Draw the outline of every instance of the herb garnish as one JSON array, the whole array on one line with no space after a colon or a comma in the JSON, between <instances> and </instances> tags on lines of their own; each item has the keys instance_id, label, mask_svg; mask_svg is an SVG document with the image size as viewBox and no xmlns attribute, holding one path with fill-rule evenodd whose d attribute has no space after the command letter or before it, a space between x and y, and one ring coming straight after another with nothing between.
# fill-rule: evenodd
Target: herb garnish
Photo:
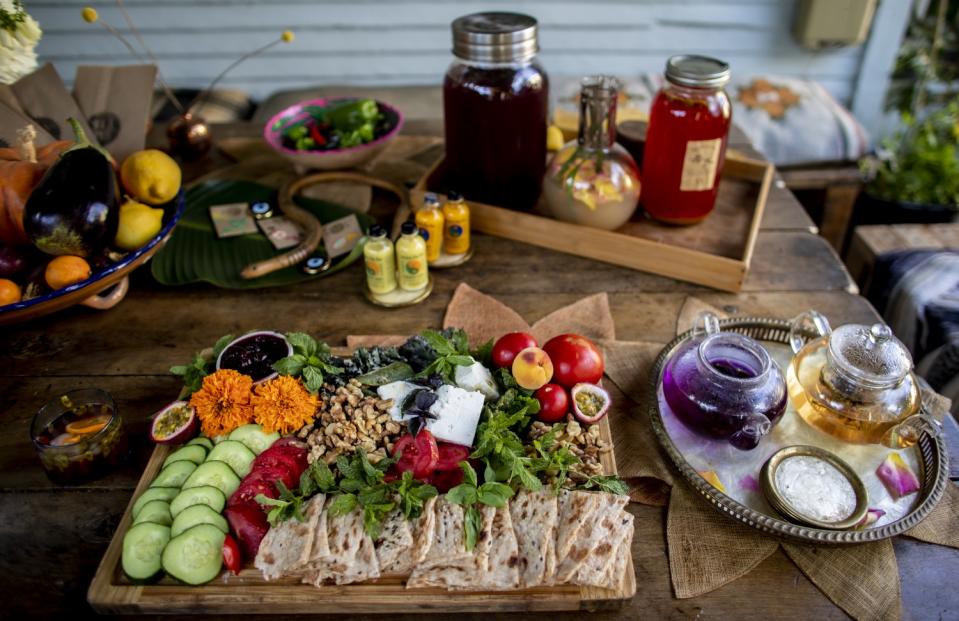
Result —
<instances>
[{"instance_id":1,"label":"herb garnish","mask_svg":"<svg viewBox=\"0 0 959 621\"><path fill-rule=\"evenodd\" d=\"M591 489L595 487L602 491L619 495L629 495L629 487L624 481L617 476L613 475L595 475L589 477L583 484L579 486L582 489Z\"/></svg>"},{"instance_id":2,"label":"herb garnish","mask_svg":"<svg viewBox=\"0 0 959 621\"><path fill-rule=\"evenodd\" d=\"M422 338L434 349L438 356L416 375L420 377L427 377L438 374L450 383L455 383L453 379L455 366L470 366L475 362L470 354L468 338L465 332L459 328L446 331L451 335L447 337L440 333L432 330L426 330L421 333Z\"/></svg>"},{"instance_id":3,"label":"herb garnish","mask_svg":"<svg viewBox=\"0 0 959 621\"><path fill-rule=\"evenodd\" d=\"M212 373L215 369L215 363L220 354L234 339L233 335L226 335L217 340L212 352L212 357L208 358L201 352L196 353L189 365L177 365L170 368L169 372L174 375L182 377L184 384L184 398L188 397L201 388L204 377Z\"/></svg>"},{"instance_id":4,"label":"herb garnish","mask_svg":"<svg viewBox=\"0 0 959 621\"><path fill-rule=\"evenodd\" d=\"M580 459L565 446L556 447L556 435L566 427L565 423L554 424L550 431L532 442L533 448L539 456L534 459L534 469L541 474L554 477L554 482L552 486L554 493L558 493L563 486L568 476L569 468L573 465L580 463Z\"/></svg>"},{"instance_id":5,"label":"herb garnish","mask_svg":"<svg viewBox=\"0 0 959 621\"><path fill-rule=\"evenodd\" d=\"M464 482L451 489L447 494L447 502L464 506L464 525L465 543L467 551L472 551L477 541L479 533L482 529L482 517L476 505L481 504L496 507L504 507L514 492L509 486L489 479L479 486L476 473L468 462L464 461L459 464L464 473Z\"/></svg>"},{"instance_id":6,"label":"herb garnish","mask_svg":"<svg viewBox=\"0 0 959 621\"><path fill-rule=\"evenodd\" d=\"M335 375L344 372L341 367L334 365L329 346L325 343L318 342L312 337L304 333L287 333L286 338L293 348L294 354L277 361L272 367L280 374L301 378L305 387L315 395L324 384L324 373Z\"/></svg>"},{"instance_id":7,"label":"herb garnish","mask_svg":"<svg viewBox=\"0 0 959 621\"><path fill-rule=\"evenodd\" d=\"M419 431L427 425L430 420L435 420L438 418L436 414L432 413L430 409L438 399L438 395L429 388L419 388L410 392L404 400L401 409L404 418L408 417L407 424L409 432L414 437L418 435Z\"/></svg>"}]
</instances>

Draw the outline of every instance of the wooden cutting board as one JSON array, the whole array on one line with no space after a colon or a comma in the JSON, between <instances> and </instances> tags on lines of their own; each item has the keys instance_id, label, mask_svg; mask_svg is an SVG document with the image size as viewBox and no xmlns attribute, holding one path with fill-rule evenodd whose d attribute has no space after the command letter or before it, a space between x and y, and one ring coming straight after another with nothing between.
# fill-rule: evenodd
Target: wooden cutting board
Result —
<instances>
[{"instance_id":1,"label":"wooden cutting board","mask_svg":"<svg viewBox=\"0 0 959 621\"><path fill-rule=\"evenodd\" d=\"M168 614L241 614L426 613L595 610L621 607L636 594L635 568L631 557L619 588L612 590L572 585L541 587L523 590L466 592L432 588L405 589L406 576L385 576L373 581L350 585L317 587L301 584L295 577L266 582L260 571L248 565L236 577L224 569L220 576L206 585L194 587L180 584L168 577L149 585L133 585L123 574L120 563L123 536L131 524L133 503L155 478L170 450L169 446L157 445L151 457L88 590L87 600L98 613L126 614L137 613ZM617 473L613 450L602 455L604 471L609 474ZM601 437L609 446L613 445L607 416L599 424ZM626 407L625 399L613 405Z\"/></svg>"}]
</instances>

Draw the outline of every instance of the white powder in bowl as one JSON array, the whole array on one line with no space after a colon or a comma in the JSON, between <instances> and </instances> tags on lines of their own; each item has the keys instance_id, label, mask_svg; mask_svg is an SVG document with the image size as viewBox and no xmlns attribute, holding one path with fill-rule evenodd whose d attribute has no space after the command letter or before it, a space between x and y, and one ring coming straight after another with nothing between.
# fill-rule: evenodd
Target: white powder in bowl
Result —
<instances>
[{"instance_id":1,"label":"white powder in bowl","mask_svg":"<svg viewBox=\"0 0 959 621\"><path fill-rule=\"evenodd\" d=\"M851 483L842 472L829 462L814 456L802 455L784 459L776 469L775 481L781 495L796 511L810 518L823 522L839 522L849 517L854 512L857 502L856 493Z\"/></svg>"}]
</instances>

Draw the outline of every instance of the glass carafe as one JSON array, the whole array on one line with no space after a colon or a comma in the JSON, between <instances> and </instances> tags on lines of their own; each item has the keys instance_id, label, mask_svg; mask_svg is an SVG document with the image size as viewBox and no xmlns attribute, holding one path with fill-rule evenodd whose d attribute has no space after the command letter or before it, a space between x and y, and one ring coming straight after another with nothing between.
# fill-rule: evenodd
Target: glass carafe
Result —
<instances>
[{"instance_id":1,"label":"glass carafe","mask_svg":"<svg viewBox=\"0 0 959 621\"><path fill-rule=\"evenodd\" d=\"M824 315L809 310L793 320L790 337L792 349L796 353L787 371L787 384L791 403L808 424L839 439L856 444L881 444L894 449L914 445L922 429L935 436L940 433L939 423L922 410L918 381L912 371L912 359L907 349L884 324L867 325L847 324L832 331ZM802 335L814 332L818 337L806 342Z\"/></svg>"},{"instance_id":2,"label":"glass carafe","mask_svg":"<svg viewBox=\"0 0 959 621\"><path fill-rule=\"evenodd\" d=\"M640 193L640 179L638 167L630 154L616 142L616 105L619 86L617 79L606 76L596 76L583 79L580 99L581 111L578 139L564 146L552 159L543 182L543 197L552 216L563 221L610 230L618 228L627 222L636 210Z\"/></svg>"},{"instance_id":3,"label":"glass carafe","mask_svg":"<svg viewBox=\"0 0 959 621\"><path fill-rule=\"evenodd\" d=\"M698 321L702 324L699 336L688 340L674 352L664 367L662 383L663 395L672 412L690 429L708 437L724 439L737 448L747 450L755 448L784 414L787 400L785 384L781 370L757 341L741 334L720 331L717 317L705 312Z\"/></svg>"}]
</instances>

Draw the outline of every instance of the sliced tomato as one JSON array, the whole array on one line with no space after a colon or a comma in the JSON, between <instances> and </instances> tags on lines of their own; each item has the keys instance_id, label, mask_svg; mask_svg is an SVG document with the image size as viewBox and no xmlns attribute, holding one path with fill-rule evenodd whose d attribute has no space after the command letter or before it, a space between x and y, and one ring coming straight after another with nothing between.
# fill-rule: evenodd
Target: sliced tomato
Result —
<instances>
[{"instance_id":1,"label":"sliced tomato","mask_svg":"<svg viewBox=\"0 0 959 621\"><path fill-rule=\"evenodd\" d=\"M286 446L290 446L306 450L307 444L303 441L295 437L287 436L276 441L268 448L278 448Z\"/></svg>"},{"instance_id":2,"label":"sliced tomato","mask_svg":"<svg viewBox=\"0 0 959 621\"><path fill-rule=\"evenodd\" d=\"M229 571L235 575L238 575L242 567L242 558L239 546L234 538L230 534L226 534L222 549L223 563Z\"/></svg>"},{"instance_id":3,"label":"sliced tomato","mask_svg":"<svg viewBox=\"0 0 959 621\"><path fill-rule=\"evenodd\" d=\"M424 480L432 474L439 460L439 450L436 440L428 430L424 429L419 432L415 438L410 433L403 436L394 444L394 455L401 455L395 467L400 473L408 471L412 472L415 478Z\"/></svg>"},{"instance_id":4,"label":"sliced tomato","mask_svg":"<svg viewBox=\"0 0 959 621\"><path fill-rule=\"evenodd\" d=\"M471 451L470 447L446 442L438 442L438 462L435 468L436 471L447 471L460 470L459 463L468 460Z\"/></svg>"},{"instance_id":5,"label":"sliced tomato","mask_svg":"<svg viewBox=\"0 0 959 621\"><path fill-rule=\"evenodd\" d=\"M227 506L250 505L257 505L256 498L260 493L269 498L277 498L279 495L274 482L262 479L253 479L244 481L228 501Z\"/></svg>"},{"instance_id":6,"label":"sliced tomato","mask_svg":"<svg viewBox=\"0 0 959 621\"><path fill-rule=\"evenodd\" d=\"M253 472L268 468L284 468L290 470L293 474L293 479L298 480L300 475L308 467L307 458L307 451L294 448L282 448L277 449L270 449L258 456L254 461L252 467Z\"/></svg>"},{"instance_id":7,"label":"sliced tomato","mask_svg":"<svg viewBox=\"0 0 959 621\"><path fill-rule=\"evenodd\" d=\"M289 489L294 490L299 484L299 476L296 471L282 465L260 468L251 472L243 481L240 486L257 481L264 481L273 485L278 480L282 480L284 485Z\"/></svg>"},{"instance_id":8,"label":"sliced tomato","mask_svg":"<svg viewBox=\"0 0 959 621\"><path fill-rule=\"evenodd\" d=\"M458 467L454 470L447 470L443 471L437 470L432 473L428 480L429 483L436 487L439 493L445 493L454 487L462 483L464 478L464 474L462 469Z\"/></svg>"}]
</instances>

